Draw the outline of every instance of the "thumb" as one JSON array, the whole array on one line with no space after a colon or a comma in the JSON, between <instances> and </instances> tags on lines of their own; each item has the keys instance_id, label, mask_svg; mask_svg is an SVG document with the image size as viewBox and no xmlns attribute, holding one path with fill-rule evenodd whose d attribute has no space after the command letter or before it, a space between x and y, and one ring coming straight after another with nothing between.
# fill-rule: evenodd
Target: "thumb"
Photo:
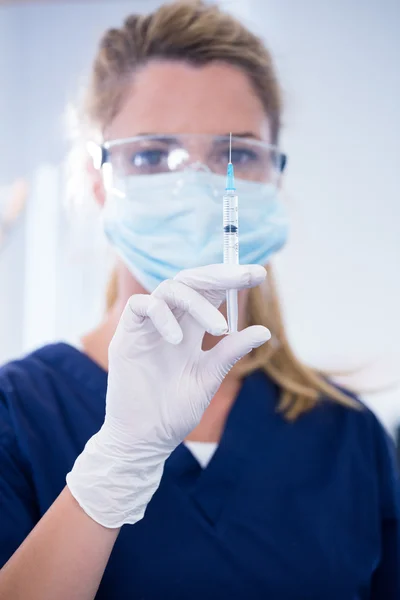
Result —
<instances>
[{"instance_id":1,"label":"thumb","mask_svg":"<svg viewBox=\"0 0 400 600\"><path fill-rule=\"evenodd\" d=\"M271 337L270 331L265 327L256 325L249 327L239 332L230 334L223 339L212 349L205 353L206 369L209 373L215 376L218 380L220 384L230 370L234 365L238 361L252 350L267 342Z\"/></svg>"}]
</instances>

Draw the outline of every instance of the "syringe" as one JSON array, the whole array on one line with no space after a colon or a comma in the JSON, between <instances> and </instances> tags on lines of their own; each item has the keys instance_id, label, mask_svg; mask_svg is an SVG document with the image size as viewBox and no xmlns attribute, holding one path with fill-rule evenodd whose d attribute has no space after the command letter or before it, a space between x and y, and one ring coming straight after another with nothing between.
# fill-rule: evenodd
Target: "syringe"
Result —
<instances>
[{"instance_id":1,"label":"syringe","mask_svg":"<svg viewBox=\"0 0 400 600\"><path fill-rule=\"evenodd\" d=\"M232 133L230 134L229 157L229 162L227 168L227 175L226 188L223 197L223 232L224 238L223 249L223 260L224 264L239 264L238 216L238 197L235 190L234 171L231 159ZM237 290L227 290L226 294L227 314L229 333L236 332L238 325L238 295Z\"/></svg>"}]
</instances>

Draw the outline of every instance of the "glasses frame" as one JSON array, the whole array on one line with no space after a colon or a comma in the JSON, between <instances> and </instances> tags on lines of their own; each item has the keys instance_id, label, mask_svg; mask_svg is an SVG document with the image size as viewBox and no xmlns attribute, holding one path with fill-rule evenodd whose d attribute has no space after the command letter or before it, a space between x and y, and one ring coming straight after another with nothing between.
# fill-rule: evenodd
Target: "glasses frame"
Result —
<instances>
[{"instance_id":1,"label":"glasses frame","mask_svg":"<svg viewBox=\"0 0 400 600\"><path fill-rule=\"evenodd\" d=\"M106 141L101 144L91 141L88 142L87 149L93 161L94 168L100 171L104 164L108 163L110 154L109 150L116 146L137 141L155 138L161 139L164 137L166 138L187 136L194 135L207 137L224 138L229 139L228 136L210 136L210 134L150 134L148 135L139 135L127 138L120 138ZM276 152L279 157L278 171L281 175L286 168L288 159L286 154L282 152L278 146L248 137L232 136L233 139L239 139L248 143Z\"/></svg>"}]
</instances>

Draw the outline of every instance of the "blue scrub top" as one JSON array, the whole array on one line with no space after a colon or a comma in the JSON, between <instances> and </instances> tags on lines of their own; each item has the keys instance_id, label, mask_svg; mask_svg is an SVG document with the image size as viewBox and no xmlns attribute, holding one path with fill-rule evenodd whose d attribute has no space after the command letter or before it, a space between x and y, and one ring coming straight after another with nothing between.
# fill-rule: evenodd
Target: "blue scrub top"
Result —
<instances>
[{"instance_id":1,"label":"blue scrub top","mask_svg":"<svg viewBox=\"0 0 400 600\"><path fill-rule=\"evenodd\" d=\"M143 520L134 525L123 527L112 553L96 598L100 600L248 600L400 600L400 494L393 447L380 424L368 409L352 410L327 400L291 425L276 412L279 390L261 371L247 377L229 415L219 448L204 471L186 447L181 444L167 461L161 484L150 503ZM107 374L86 356L67 344L54 344L0 369L0 566L14 552L65 486L65 477L90 436L99 430L104 418Z\"/></svg>"}]
</instances>

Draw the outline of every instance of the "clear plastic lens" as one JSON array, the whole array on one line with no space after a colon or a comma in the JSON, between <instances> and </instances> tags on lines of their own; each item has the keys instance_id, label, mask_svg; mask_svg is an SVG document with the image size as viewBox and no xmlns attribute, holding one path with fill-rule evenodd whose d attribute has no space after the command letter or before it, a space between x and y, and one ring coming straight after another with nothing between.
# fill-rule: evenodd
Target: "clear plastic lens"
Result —
<instances>
[{"instance_id":1,"label":"clear plastic lens","mask_svg":"<svg viewBox=\"0 0 400 600\"><path fill-rule=\"evenodd\" d=\"M115 187L116 181L131 175L148 175L172 172L186 169L194 165L202 165L206 170L216 174L225 175L229 158L229 136L217 136L197 134L175 135L147 135L121 140L107 142L103 145L105 160L102 166L109 165ZM270 183L277 183L280 176L283 156L276 147L250 138L243 138L232 136L232 161L237 179Z\"/></svg>"}]
</instances>

